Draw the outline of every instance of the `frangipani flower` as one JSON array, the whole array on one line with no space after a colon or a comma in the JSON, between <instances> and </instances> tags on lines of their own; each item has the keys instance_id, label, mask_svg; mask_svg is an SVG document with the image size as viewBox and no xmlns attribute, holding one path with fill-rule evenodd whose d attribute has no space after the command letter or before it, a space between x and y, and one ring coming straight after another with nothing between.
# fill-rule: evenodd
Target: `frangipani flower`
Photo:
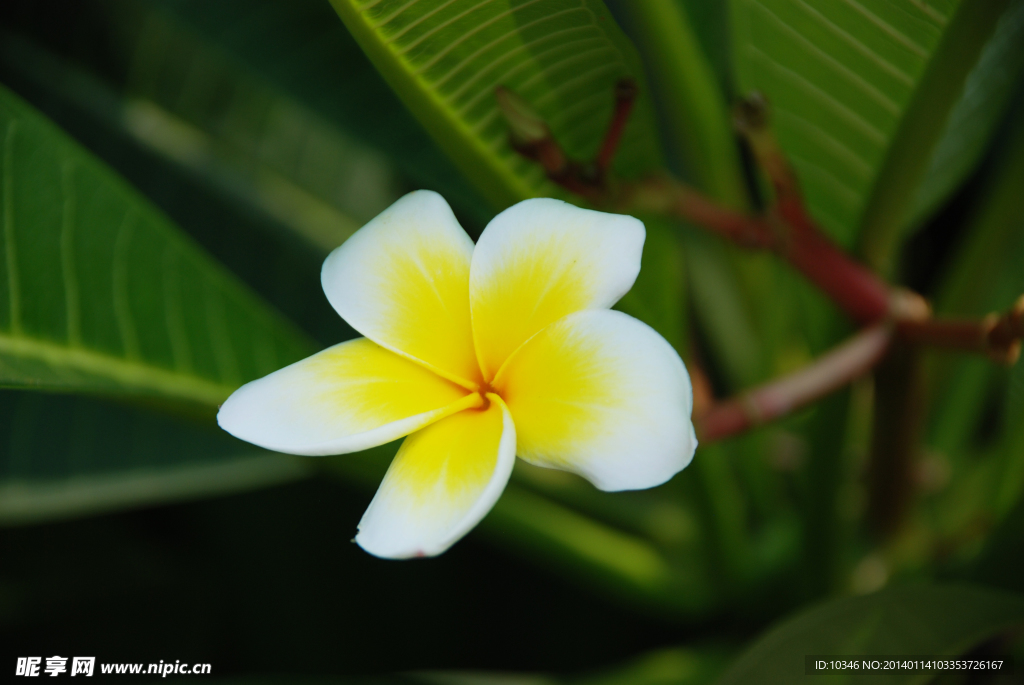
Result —
<instances>
[{"instance_id":1,"label":"frangipani flower","mask_svg":"<svg viewBox=\"0 0 1024 685\"><path fill-rule=\"evenodd\" d=\"M234 436L273 450L302 455L327 455L359 451L407 436L360 523L355 541L373 555L394 558L437 555L467 533L492 508L508 481L516 455L533 464L575 472L607 491L647 488L663 483L688 464L697 445L691 422L692 392L686 369L674 349L651 328L628 315L609 309L632 285L638 275L645 230L635 218L584 210L554 199L526 200L494 217L475 246L439 194L419 190L400 199L328 256L322 268L322 285L333 308L364 337L339 344L239 388L223 405L217 419Z\"/></svg>"}]
</instances>

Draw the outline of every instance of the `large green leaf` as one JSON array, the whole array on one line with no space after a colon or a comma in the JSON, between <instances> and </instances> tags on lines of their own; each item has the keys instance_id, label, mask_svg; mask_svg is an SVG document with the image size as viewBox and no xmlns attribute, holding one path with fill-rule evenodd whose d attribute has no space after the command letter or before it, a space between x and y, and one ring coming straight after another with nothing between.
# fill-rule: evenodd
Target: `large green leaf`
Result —
<instances>
[{"instance_id":1,"label":"large green leaf","mask_svg":"<svg viewBox=\"0 0 1024 685\"><path fill-rule=\"evenodd\" d=\"M176 418L148 409L123 406L89 397L5 390L0 392L0 525L22 524L251 489L304 477L311 472L306 461L271 454L237 440L210 425Z\"/></svg>"},{"instance_id":2,"label":"large green leaf","mask_svg":"<svg viewBox=\"0 0 1024 685\"><path fill-rule=\"evenodd\" d=\"M718 685L800 682L804 681L804 662L807 655L934 655L955 656L1001 631L1024 623L1024 598L970 586L938 585L895 588L867 596L833 600L785 621L758 640L719 681ZM924 682L931 676L897 671L873 671L867 674L832 676L846 683L907 684Z\"/></svg>"},{"instance_id":3,"label":"large green leaf","mask_svg":"<svg viewBox=\"0 0 1024 685\"><path fill-rule=\"evenodd\" d=\"M121 1L116 4L129 77L118 117L126 130L141 143L180 164L208 184L282 223L322 250L331 250L400 196L397 168L384 155L352 136L190 24L189 6L176 5L173 11L158 4ZM260 23L246 22L247 33L254 41L262 37ZM302 3L290 7L293 14L314 9ZM308 71L312 74L325 73L311 59ZM236 21L243 21L251 7L240 8Z\"/></svg>"},{"instance_id":4,"label":"large green leaf","mask_svg":"<svg viewBox=\"0 0 1024 685\"><path fill-rule=\"evenodd\" d=\"M264 375L311 352L307 340L208 257L131 188L5 88L0 93L0 204L3 233L0 268L0 383L5 386L154 397L213 407L242 382Z\"/></svg>"},{"instance_id":5,"label":"large green leaf","mask_svg":"<svg viewBox=\"0 0 1024 685\"><path fill-rule=\"evenodd\" d=\"M1023 235L1024 197L1020 192L1024 179L1024 126L1018 120L1004 144L1004 148L991 173L986 176L985 190L975 211L968 219L964 240L960 245L940 287L936 301L937 311L948 316L980 316L1007 308L1024 289L1020 266L1024 246ZM947 455L958 457L977 430L977 424L988 407L985 395L999 370L987 360L979 358L945 357L933 376L933 410L930 435L930 446ZM1017 108L1015 114L1020 115L1024 110Z\"/></svg>"},{"instance_id":6,"label":"large green leaf","mask_svg":"<svg viewBox=\"0 0 1024 685\"><path fill-rule=\"evenodd\" d=\"M921 530L943 554L959 558L976 552L978 539L1018 503L1024 491L1024 367L1020 363L1010 369L1000 367L981 356L943 354L934 357L929 380L931 414L929 418L928 445L943 482L939 490L931 495ZM1024 197L1019 190L1024 186L1024 122L1019 105L1012 113L1014 124L982 180L984 190L973 213L967 219L964 239L958 247L936 298L937 310L949 316L981 316L1008 308L1024 290Z\"/></svg>"},{"instance_id":7,"label":"large green leaf","mask_svg":"<svg viewBox=\"0 0 1024 685\"><path fill-rule=\"evenodd\" d=\"M610 116L614 83L625 76L643 82L642 70L632 48L600 0L499 0L481 3L476 0L421 0L333 0L332 4L358 42L401 99L458 166L497 209L532 196L557 194L538 166L526 161L509 147L507 128L493 95L499 84L511 88L533 105L571 155L584 159L594 154ZM626 131L615 170L626 178L653 170L660 160L648 100L642 95Z\"/></svg>"},{"instance_id":8,"label":"large green leaf","mask_svg":"<svg viewBox=\"0 0 1024 685\"><path fill-rule=\"evenodd\" d=\"M835 239L850 246L864 229L867 250L880 256L872 261L886 262L894 228L901 226L947 115L961 93L965 79L1006 2L962 3L957 0L921 0L916 2L809 0L731 0L736 74L741 92L760 90L771 100L779 141L796 168L811 211Z\"/></svg>"},{"instance_id":9,"label":"large green leaf","mask_svg":"<svg viewBox=\"0 0 1024 685\"><path fill-rule=\"evenodd\" d=\"M174 160L203 183L258 210L268 211L259 195L267 189L260 179L289 184L342 212L353 208L343 197L323 192L339 180L313 177L318 170L328 176L333 169L316 166L317 154L348 151L365 160L367 153L331 121L317 114L267 79L258 76L210 35L218 32L209 26L199 32L185 23L187 7L177 5L174 13L157 8L138 23L144 35L125 37L132 50L131 98L125 104L116 95L49 56L11 42L5 46L13 57L32 57L19 63L19 72L29 72L33 81L57 84L48 97L62 97L117 129L123 120L134 139ZM602 589L664 607L666 596L685 598L670 604L672 612L707 607L711 598L701 585L703 573L692 525L679 505L642 497L630 502L602 495L578 478L570 477L571 487L538 487L531 482L510 485L494 516L498 523L483 526L501 545L512 545L577 575L590 576ZM77 515L98 507L97 498L110 497L107 508L121 508L180 497L212 494L294 476L305 462L272 455L236 459L238 444L202 444L181 450L179 463L158 469L145 460L146 434L139 434L140 449L123 455L110 445L103 473L74 474L73 468L88 468L90 463L66 462L57 450L33 456L45 471L48 458L58 465L51 477L12 484L12 520ZM623 308L636 304L635 312L647 318L683 349L683 285L678 240L664 225L652 225L644 260L646 274ZM393 445L366 453L307 463L311 467L327 465L345 480L373 492L395 450ZM339 231L319 231L299 218L282 216L280 220L322 248L329 246L319 236L340 240ZM670 568L648 536L667 542L686 568ZM242 33L257 37L263 22L247 22ZM675 287L673 298L662 298L661 281L667 279ZM167 444L187 445L192 434L186 431ZM572 501L577 511L570 511L548 498ZM288 16L281 7L271 8L270 16ZM322 225L345 229L343 222L327 221ZM97 100L107 102L109 112L93 106ZM333 25L344 34L345 28L329 13ZM240 22L248 7L236 7ZM305 200L288 205L300 210ZM59 85L74 85L62 93Z\"/></svg>"},{"instance_id":10,"label":"large green leaf","mask_svg":"<svg viewBox=\"0 0 1024 685\"><path fill-rule=\"evenodd\" d=\"M203 0L110 0L110 9L128 59L128 89L189 121L218 126L239 115L244 129L234 134L253 140L261 139L259 110L267 104L263 98L271 95L273 109L300 110L332 128L331 136L353 139L386 155L414 187L436 189L459 210L471 213L474 219L485 222L493 212L417 124L360 49L328 3L317 0L299 0L283 3L272 0L224 0L213 6ZM230 89L210 89L210 80L223 80L230 71ZM205 130L219 136L221 128ZM226 104L232 105L232 113L221 109ZM215 63L205 61L215 55Z\"/></svg>"},{"instance_id":11,"label":"large green leaf","mask_svg":"<svg viewBox=\"0 0 1024 685\"><path fill-rule=\"evenodd\" d=\"M144 118L150 126L129 128L129 112L139 108L139 101L127 101L116 88L80 66L53 53L39 36L5 34L0 37L0 79L83 146L95 154L172 219L175 224L268 303L325 346L350 337L355 333L334 313L324 297L318 272L324 256L321 245L351 229L355 222L297 189L261 163L240 153L222 157L213 135L207 136L165 111ZM379 165L369 165L367 183L371 188L381 177ZM143 108L157 110L151 103Z\"/></svg>"},{"instance_id":12,"label":"large green leaf","mask_svg":"<svg viewBox=\"0 0 1024 685\"><path fill-rule=\"evenodd\" d=\"M964 179L975 167L988 146L992 136L1003 117L1024 72L1024 0L1011 0L1010 6L1000 20L993 35L964 85L962 96L949 115L941 138L934 148L926 175L918 188L907 226L912 229L920 225Z\"/></svg>"}]
</instances>

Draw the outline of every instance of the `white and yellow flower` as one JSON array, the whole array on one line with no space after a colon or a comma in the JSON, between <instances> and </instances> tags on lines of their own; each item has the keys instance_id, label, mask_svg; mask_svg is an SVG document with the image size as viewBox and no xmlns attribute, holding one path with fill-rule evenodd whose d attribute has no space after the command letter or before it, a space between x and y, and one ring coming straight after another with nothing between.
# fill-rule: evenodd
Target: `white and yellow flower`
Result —
<instances>
[{"instance_id":1,"label":"white and yellow flower","mask_svg":"<svg viewBox=\"0 0 1024 685\"><path fill-rule=\"evenodd\" d=\"M579 473L605 491L640 489L662 484L690 462L697 443L691 422L692 394L686 369L674 349L648 325L609 308L629 290L638 275L645 232L641 222L631 217L584 210L554 199L525 200L494 217L475 246L439 194L419 190L400 199L333 252L323 264L322 285L333 308L364 337L336 345L240 388L223 404L217 419L234 436L276 451L307 455L348 454L407 436L358 527L356 542L373 555L395 558L437 555L467 533L492 508L508 481L516 454L530 463Z\"/></svg>"}]
</instances>

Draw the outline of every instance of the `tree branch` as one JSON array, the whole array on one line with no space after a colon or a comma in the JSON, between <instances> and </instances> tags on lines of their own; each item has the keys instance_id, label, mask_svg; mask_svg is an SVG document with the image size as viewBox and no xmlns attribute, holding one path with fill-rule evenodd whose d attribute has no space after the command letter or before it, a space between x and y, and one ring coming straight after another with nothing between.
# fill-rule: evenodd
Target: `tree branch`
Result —
<instances>
[{"instance_id":1,"label":"tree branch","mask_svg":"<svg viewBox=\"0 0 1024 685\"><path fill-rule=\"evenodd\" d=\"M884 323L869 327L799 371L748 391L735 398L712 405L694 419L699 440L703 443L713 442L742 432L756 426L789 414L837 390L871 370L885 355L893 336L893 327Z\"/></svg>"},{"instance_id":2,"label":"tree branch","mask_svg":"<svg viewBox=\"0 0 1024 685\"><path fill-rule=\"evenodd\" d=\"M517 94L501 86L495 91L498 104L510 127L510 143L517 152L541 165L550 180L597 207L619 212L659 214L702 227L748 249L772 250L800 272L852 318L867 329L797 373L778 379L725 402L715 403L706 378L695 364L691 371L694 387L694 417L701 441L716 441L785 415L836 390L873 368L883 359L896 333L902 343L983 353L1000 362L1012 364L1020 354L1024 328L1024 296L1004 316L991 315L980 321L932 320L930 307L924 297L905 289L892 287L830 240L807 211L797 178L768 125L768 103L758 94L739 103L734 112L735 123L773 187L776 201L764 216L752 216L723 207L692 188L663 173L639 181L612 183L608 173L637 94L635 82L624 80L617 83L614 113L595 160L589 164L571 160L553 137L548 126Z\"/></svg>"},{"instance_id":3,"label":"tree branch","mask_svg":"<svg viewBox=\"0 0 1024 685\"><path fill-rule=\"evenodd\" d=\"M998 363L1012 366L1018 359L1021 352L1021 341L1024 336L1024 295L1003 315L991 314L980 320L945 320L899 321L898 328L900 336L907 341L915 344L985 354Z\"/></svg>"}]
</instances>

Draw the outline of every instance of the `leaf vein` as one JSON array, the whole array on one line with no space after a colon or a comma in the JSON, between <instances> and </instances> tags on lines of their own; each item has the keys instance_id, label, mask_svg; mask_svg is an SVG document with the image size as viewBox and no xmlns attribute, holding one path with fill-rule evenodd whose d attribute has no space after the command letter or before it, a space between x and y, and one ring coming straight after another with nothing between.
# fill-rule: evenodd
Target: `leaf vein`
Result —
<instances>
[{"instance_id":1,"label":"leaf vein","mask_svg":"<svg viewBox=\"0 0 1024 685\"><path fill-rule=\"evenodd\" d=\"M206 290L205 305L207 324L207 329L217 364L219 374L222 381L231 384L240 384L237 355L225 326L225 320L221 295L206 283Z\"/></svg>"},{"instance_id":2,"label":"leaf vein","mask_svg":"<svg viewBox=\"0 0 1024 685\"><path fill-rule=\"evenodd\" d=\"M133 217L131 209L128 209L115 237L113 262L112 267L112 296L114 313L126 358L136 360L139 356L137 333L132 315L128 291L127 272L127 256L133 228L132 221Z\"/></svg>"},{"instance_id":3,"label":"leaf vein","mask_svg":"<svg viewBox=\"0 0 1024 685\"><path fill-rule=\"evenodd\" d=\"M458 0L448 0L431 10L430 10L420 17L411 22L403 28L388 38L384 43L386 46L396 42L407 33L434 15L442 11ZM399 50L399 54L406 54L408 47ZM489 2L492 0L484 0L484 2Z\"/></svg>"},{"instance_id":4,"label":"leaf vein","mask_svg":"<svg viewBox=\"0 0 1024 685\"><path fill-rule=\"evenodd\" d=\"M80 297L74 259L74 234L76 203L74 188L74 165L70 160L65 160L61 166L61 188L64 200L62 208L62 222L60 242L61 269L65 293L65 304L67 343L74 348L81 344L81 314Z\"/></svg>"},{"instance_id":5,"label":"leaf vein","mask_svg":"<svg viewBox=\"0 0 1024 685\"><path fill-rule=\"evenodd\" d=\"M539 107L546 103L551 101L560 96L568 90L580 84L592 80L598 76L610 70L619 70L624 69L624 65L617 61L600 65L562 83L557 86L550 89L546 93L536 100L535 104ZM568 63L569 59L559 65Z\"/></svg>"},{"instance_id":6,"label":"leaf vein","mask_svg":"<svg viewBox=\"0 0 1024 685\"><path fill-rule=\"evenodd\" d=\"M390 15L370 26L376 31L386 25L399 16L410 7L418 3L420 0L410 0L406 4L400 7ZM378 3L374 3L359 9L359 11L364 13Z\"/></svg>"},{"instance_id":7,"label":"leaf vein","mask_svg":"<svg viewBox=\"0 0 1024 685\"><path fill-rule=\"evenodd\" d=\"M924 58L928 58L928 53L926 49L917 43L893 26L872 12L855 0L841 0L847 5L853 9L866 19L898 42L903 45L916 54Z\"/></svg>"},{"instance_id":8,"label":"leaf vein","mask_svg":"<svg viewBox=\"0 0 1024 685\"><path fill-rule=\"evenodd\" d=\"M47 364L57 374L76 373L130 387L213 405L220 403L233 391L234 387L217 383L191 374L183 374L153 366L108 355L86 348L69 348L48 341L0 333L0 359L12 358L37 361Z\"/></svg>"},{"instance_id":9,"label":"leaf vein","mask_svg":"<svg viewBox=\"0 0 1024 685\"><path fill-rule=\"evenodd\" d=\"M806 178L811 171L816 180L823 181L822 186L831 190L830 194L848 209L857 209L862 194L849 186L831 172L817 164L797 155L790 154L789 156L795 166L806 170L802 175Z\"/></svg>"},{"instance_id":10,"label":"leaf vein","mask_svg":"<svg viewBox=\"0 0 1024 685\"><path fill-rule=\"evenodd\" d=\"M918 8L921 12L927 16L940 26L944 27L948 22L948 17L940 12L936 9L922 0L909 0L911 4Z\"/></svg>"},{"instance_id":11,"label":"leaf vein","mask_svg":"<svg viewBox=\"0 0 1024 685\"><path fill-rule=\"evenodd\" d=\"M843 76L852 84L894 116L899 116L900 108L897 103L864 78L843 64L777 15L760 0L752 0L752 5L758 8L782 30L793 38L800 45L804 46L813 56L829 65L839 74Z\"/></svg>"},{"instance_id":12,"label":"leaf vein","mask_svg":"<svg viewBox=\"0 0 1024 685\"><path fill-rule=\"evenodd\" d=\"M852 126L860 130L880 146L885 144L886 138L883 132L866 120L862 116L834 98L803 76L780 64L767 54L752 45L748 45L747 50L755 57L760 59L778 74L833 111Z\"/></svg>"},{"instance_id":13,"label":"leaf vein","mask_svg":"<svg viewBox=\"0 0 1024 685\"><path fill-rule=\"evenodd\" d=\"M420 74L424 72L465 41L486 28L517 11L543 0L529 0L522 4L499 13L490 19L478 25L473 29L464 34L450 44L425 63L417 68L415 73ZM457 69L483 52L504 40L520 33L523 27L517 25L513 30L506 32L488 43L457 65ZM454 68L442 80L437 80L432 84L436 88L454 72Z\"/></svg>"},{"instance_id":14,"label":"leaf vein","mask_svg":"<svg viewBox=\"0 0 1024 685\"><path fill-rule=\"evenodd\" d=\"M587 38L582 38L557 45L535 54L532 58L519 63L502 73L500 77L492 81L490 87L480 89L477 94L463 105L459 111L460 117L464 115L484 98L493 93L493 88L502 83L508 84L508 79L526 67L537 64L539 59L551 53L565 49L568 45L577 45L581 43L604 40L599 36ZM506 57L510 57L539 43L556 36L556 33L506 53ZM466 84L448 100L451 101L462 95L469 85L480 77L485 72L481 71L471 81ZM496 59L488 69L506 59ZM572 30L586 30L593 27L582 26Z\"/></svg>"},{"instance_id":15,"label":"leaf vein","mask_svg":"<svg viewBox=\"0 0 1024 685\"><path fill-rule=\"evenodd\" d=\"M406 54L418 45L436 33L453 24L459 20L494 1L495 0L483 0L476 5L469 8L432 28L417 39L403 48L400 54ZM464 36L460 41L466 37Z\"/></svg>"},{"instance_id":16,"label":"leaf vein","mask_svg":"<svg viewBox=\"0 0 1024 685\"><path fill-rule=\"evenodd\" d=\"M180 284L178 280L178 271L174 268L178 254L170 249L165 252L163 268L164 280L165 323L171 345L175 368L179 371L187 373L192 371L191 353L187 334L185 329L180 297Z\"/></svg>"},{"instance_id":17,"label":"leaf vein","mask_svg":"<svg viewBox=\"0 0 1024 685\"><path fill-rule=\"evenodd\" d=\"M861 54L869 59L882 69L909 87L913 87L914 81L911 76L889 61L851 34L826 17L804 0L796 0L800 7L820 24Z\"/></svg>"},{"instance_id":18,"label":"leaf vein","mask_svg":"<svg viewBox=\"0 0 1024 685\"><path fill-rule=\"evenodd\" d=\"M14 221L14 177L13 144L18 123L12 119L8 124L5 134L3 165L3 190L4 212L5 251L7 274L8 278L10 331L15 334L21 332L20 301L20 282L16 252L16 245Z\"/></svg>"},{"instance_id":19,"label":"leaf vein","mask_svg":"<svg viewBox=\"0 0 1024 685\"><path fill-rule=\"evenodd\" d=\"M833 152L838 161L842 162L861 179L866 181L870 179L872 172L871 164L850 147L827 131L802 117L782 107L773 107L773 116L782 121L788 120L790 125L801 130L803 134L814 140L816 147Z\"/></svg>"}]
</instances>

